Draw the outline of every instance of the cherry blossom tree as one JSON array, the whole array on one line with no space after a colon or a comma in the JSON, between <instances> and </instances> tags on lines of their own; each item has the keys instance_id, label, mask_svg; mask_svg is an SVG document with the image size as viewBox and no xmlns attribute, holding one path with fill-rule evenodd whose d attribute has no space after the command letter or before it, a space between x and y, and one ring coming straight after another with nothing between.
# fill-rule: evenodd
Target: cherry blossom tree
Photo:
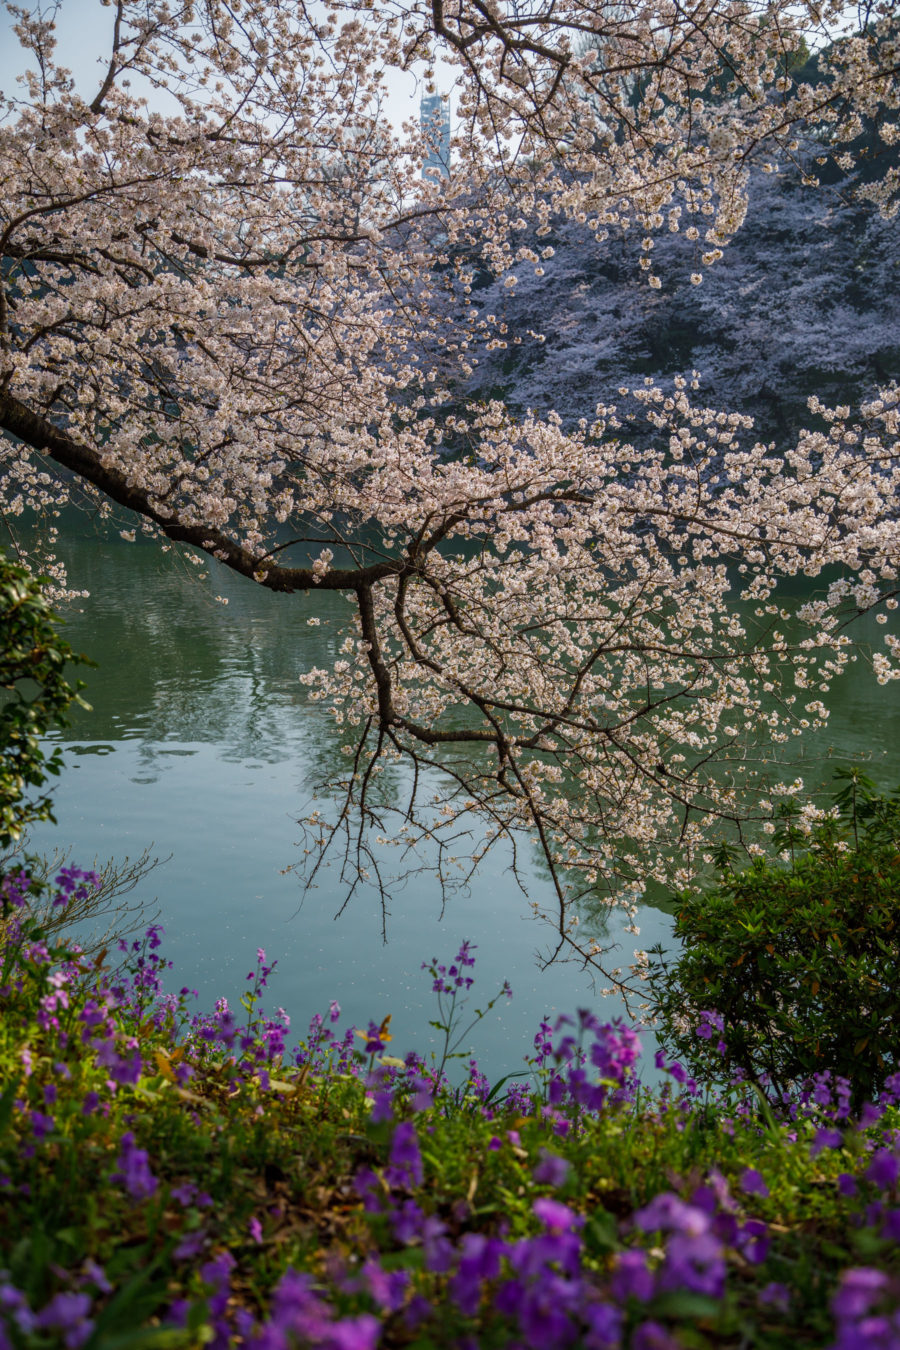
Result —
<instances>
[{"instance_id":1,"label":"cherry blossom tree","mask_svg":"<svg viewBox=\"0 0 900 1350\"><path fill-rule=\"evenodd\" d=\"M571 425L556 411L513 414L501 399L469 404L461 393L485 353L539 339L477 309L477 273L489 273L508 295L551 256L553 228L580 224L597 251L623 239L649 292L658 287L653 248L659 236L684 231L713 268L744 220L753 169L796 160L813 135L824 157L843 154L872 115L886 144L897 138L899 33L892 3L849 18L843 4L748 0L585 4L580 0L433 0L431 6L369 0L328 9L274 0L118 0L111 10L111 50L93 89L83 89L56 60L54 15L11 8L30 73L5 95L0 133L0 413L4 514L54 513L69 494L89 497L103 514L127 507L150 534L194 549L275 592L342 591L353 604L340 660L302 677L331 710L347 755L331 811L307 821L319 857L337 847L349 882L377 867L381 837L412 851L427 838L449 880L461 849L473 867L496 841L537 845L553 880L555 944L611 973L598 944L579 940L576 900L588 891L630 909L648 877L686 879L722 831L740 834L759 802L758 755L827 718L827 688L849 659L848 615L897 605L898 392L888 388L858 411L821 408L792 445L760 445L742 411L704 408L687 376L632 392L653 435L632 444L610 391L598 390L592 414ZM455 71L457 130L449 179L422 180L425 146L418 127L392 128L382 111L394 71L415 69L428 89L437 59ZM812 86L791 80L789 57L803 42L824 44L827 78ZM785 576L820 577L827 566L840 570L816 598L792 609L777 588ZM896 212L896 173L862 186L872 211ZM889 632L874 671L884 681L900 672L900 641ZM409 767L402 800L392 764Z\"/></svg>"}]
</instances>

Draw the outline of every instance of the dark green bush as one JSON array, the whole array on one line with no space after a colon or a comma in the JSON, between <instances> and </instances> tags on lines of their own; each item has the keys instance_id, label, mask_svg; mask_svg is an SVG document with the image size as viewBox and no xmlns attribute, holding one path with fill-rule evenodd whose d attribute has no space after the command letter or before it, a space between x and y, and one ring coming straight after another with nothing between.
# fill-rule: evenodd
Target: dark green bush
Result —
<instances>
[{"instance_id":1,"label":"dark green bush","mask_svg":"<svg viewBox=\"0 0 900 1350\"><path fill-rule=\"evenodd\" d=\"M83 661L58 634L58 621L43 594L40 580L0 552L0 691L0 762L0 850L18 843L29 821L53 819L49 796L45 793L28 800L29 789L44 787L49 775L58 775L61 761L59 751L46 755L39 742L52 729L66 724L66 712L79 693L63 674L67 663Z\"/></svg>"},{"instance_id":2,"label":"dark green bush","mask_svg":"<svg viewBox=\"0 0 900 1350\"><path fill-rule=\"evenodd\" d=\"M838 773L843 785L835 798L836 811L807 832L800 828L801 808L794 802L782 803L773 840L773 859L758 859L745 871L737 872L727 850L720 856L719 884L706 892L681 894L674 934L683 946L677 957L655 951L650 981L664 1045L699 1076L725 1079L738 1070L761 1085L771 1097L825 1070L852 1080L855 1105L877 1093L885 1078L900 1066L900 791L878 797L870 780L855 769ZM697 1015L706 1009L718 1015L698 1021Z\"/></svg>"}]
</instances>

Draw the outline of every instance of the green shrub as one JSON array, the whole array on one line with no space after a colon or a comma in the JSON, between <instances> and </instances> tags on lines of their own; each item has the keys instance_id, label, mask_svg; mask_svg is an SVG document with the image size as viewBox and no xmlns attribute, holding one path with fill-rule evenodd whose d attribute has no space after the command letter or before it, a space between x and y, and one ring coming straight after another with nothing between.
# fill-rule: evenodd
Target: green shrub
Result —
<instances>
[{"instance_id":1,"label":"green shrub","mask_svg":"<svg viewBox=\"0 0 900 1350\"><path fill-rule=\"evenodd\" d=\"M782 803L773 842L776 858L758 859L745 871L737 872L727 851L720 858L720 879L711 891L682 894L674 931L683 948L675 959L657 950L651 969L651 984L663 1042L699 1076L723 1079L738 1070L776 1095L826 1070L852 1080L854 1104L873 1096L889 1074L900 1068L900 809L900 790L884 798L857 769L837 774L843 783L830 813L813 826L810 813L793 802Z\"/></svg>"},{"instance_id":2,"label":"green shrub","mask_svg":"<svg viewBox=\"0 0 900 1350\"><path fill-rule=\"evenodd\" d=\"M61 763L60 751L45 755L39 742L51 729L65 725L70 704L77 699L80 685L72 686L63 674L67 663L84 662L57 633L58 621L42 593L41 581L0 552L0 689L6 692L0 696L0 850L20 842L24 827L31 821L53 819L49 796L44 793L28 801L28 790L45 786L48 776L58 774Z\"/></svg>"}]
</instances>

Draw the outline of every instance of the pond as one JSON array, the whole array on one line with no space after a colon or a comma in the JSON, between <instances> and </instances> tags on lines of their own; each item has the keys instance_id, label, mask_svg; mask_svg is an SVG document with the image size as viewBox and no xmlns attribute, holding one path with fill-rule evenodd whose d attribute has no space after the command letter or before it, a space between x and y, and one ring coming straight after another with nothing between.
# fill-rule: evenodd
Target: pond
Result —
<instances>
[{"instance_id":1,"label":"pond","mask_svg":"<svg viewBox=\"0 0 900 1350\"><path fill-rule=\"evenodd\" d=\"M270 989L270 1007L284 1006L301 1036L313 1014L339 999L345 1020L361 1024L393 1014L394 1049L428 1051L438 1040L428 1023L436 1014L423 960L451 958L464 938L478 946L472 1007L481 1007L508 978L515 998L501 1001L470 1039L482 1067L492 1079L520 1068L542 1016L599 1004L588 975L570 963L541 969L538 957L553 936L530 915L529 904L497 854L483 863L469 890L450 896L446 905L427 870L392 888L385 917L373 886L361 888L340 914L344 894L332 869L306 895L292 867L299 862L299 825L338 752L338 742L323 709L309 702L298 675L333 661L351 606L333 592L296 597L275 596L221 569L205 579L175 550L164 554L155 543L100 537L86 524L67 528L60 549L72 586L91 593L67 608L67 638L98 665L84 674L92 712L79 712L64 741L67 766L55 794L58 825L34 830L31 846L44 851L71 846L73 862L138 855L147 846L165 860L140 887L152 915L157 897L174 987L197 988L203 1008L224 994L235 1006L260 947L279 962ZM872 756L871 775L887 787L900 780L900 701L893 686L879 687L861 660L832 688L832 724L800 747L800 769L810 786L827 780L836 764ZM627 965L636 941L645 948L669 936L670 918L648 904L641 911L639 940L611 925L610 939L623 938L618 964ZM534 863L524 877L532 900L549 900L549 884ZM858 637L881 638L873 622ZM618 1012L615 1000L606 1000L603 1016Z\"/></svg>"}]
</instances>

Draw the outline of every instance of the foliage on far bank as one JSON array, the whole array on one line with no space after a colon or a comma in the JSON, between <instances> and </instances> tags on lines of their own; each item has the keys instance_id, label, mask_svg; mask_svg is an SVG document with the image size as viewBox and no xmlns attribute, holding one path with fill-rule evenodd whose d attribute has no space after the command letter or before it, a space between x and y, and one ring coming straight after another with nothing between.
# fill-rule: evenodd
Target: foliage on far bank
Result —
<instances>
[{"instance_id":1,"label":"foliage on far bank","mask_svg":"<svg viewBox=\"0 0 900 1350\"><path fill-rule=\"evenodd\" d=\"M746 871L736 871L727 850L720 856L720 878L713 889L683 894L673 933L681 945L673 961L659 956L650 973L654 1002L661 1019L663 1040L699 1077L721 1079L738 1071L778 1097L823 1069L852 1080L854 1106L874 1096L886 1076L900 1068L900 987L900 788L888 796L876 794L874 783L856 768L837 773L840 785L829 813L783 798L771 828L775 858L758 856Z\"/></svg>"},{"instance_id":2,"label":"foliage on far bank","mask_svg":"<svg viewBox=\"0 0 900 1350\"><path fill-rule=\"evenodd\" d=\"M490 1085L470 1060L460 1086L449 1085L441 1061L392 1055L387 1022L339 1035L336 1003L293 1045L286 1015L265 1016L260 1002L273 971L260 951L239 1011L220 1000L209 1013L195 1013L190 990L166 994L158 927L108 960L47 946L34 917L35 886L17 871L2 882L6 940L0 973L0 1189L0 1345L24 1349L133 1350L137 1347L245 1346L265 1350L528 1346L530 1350L672 1350L678 1346L889 1346L898 1332L900 1204L900 1077L887 1082L877 1106L851 1119L848 1084L820 1074L778 1116L738 1085L712 1095L659 1055L665 1086L652 1092L636 1082L639 1037L588 1012L540 1026L526 1077ZM448 1051L465 1019L475 955L465 944L452 963L428 967ZM66 868L49 899L60 908L95 884L93 875Z\"/></svg>"},{"instance_id":3,"label":"foliage on far bank","mask_svg":"<svg viewBox=\"0 0 900 1350\"><path fill-rule=\"evenodd\" d=\"M8 559L0 550L0 629L4 635L0 648L0 745L0 851L21 840L23 828L32 821L53 819L50 796L45 792L29 799L30 790L43 788L49 776L58 775L61 765L60 751L45 755L39 742L47 733L66 724L68 710L80 686L70 684L65 673L66 665L83 661L59 635L58 621L42 592L41 583L24 568Z\"/></svg>"}]
</instances>

